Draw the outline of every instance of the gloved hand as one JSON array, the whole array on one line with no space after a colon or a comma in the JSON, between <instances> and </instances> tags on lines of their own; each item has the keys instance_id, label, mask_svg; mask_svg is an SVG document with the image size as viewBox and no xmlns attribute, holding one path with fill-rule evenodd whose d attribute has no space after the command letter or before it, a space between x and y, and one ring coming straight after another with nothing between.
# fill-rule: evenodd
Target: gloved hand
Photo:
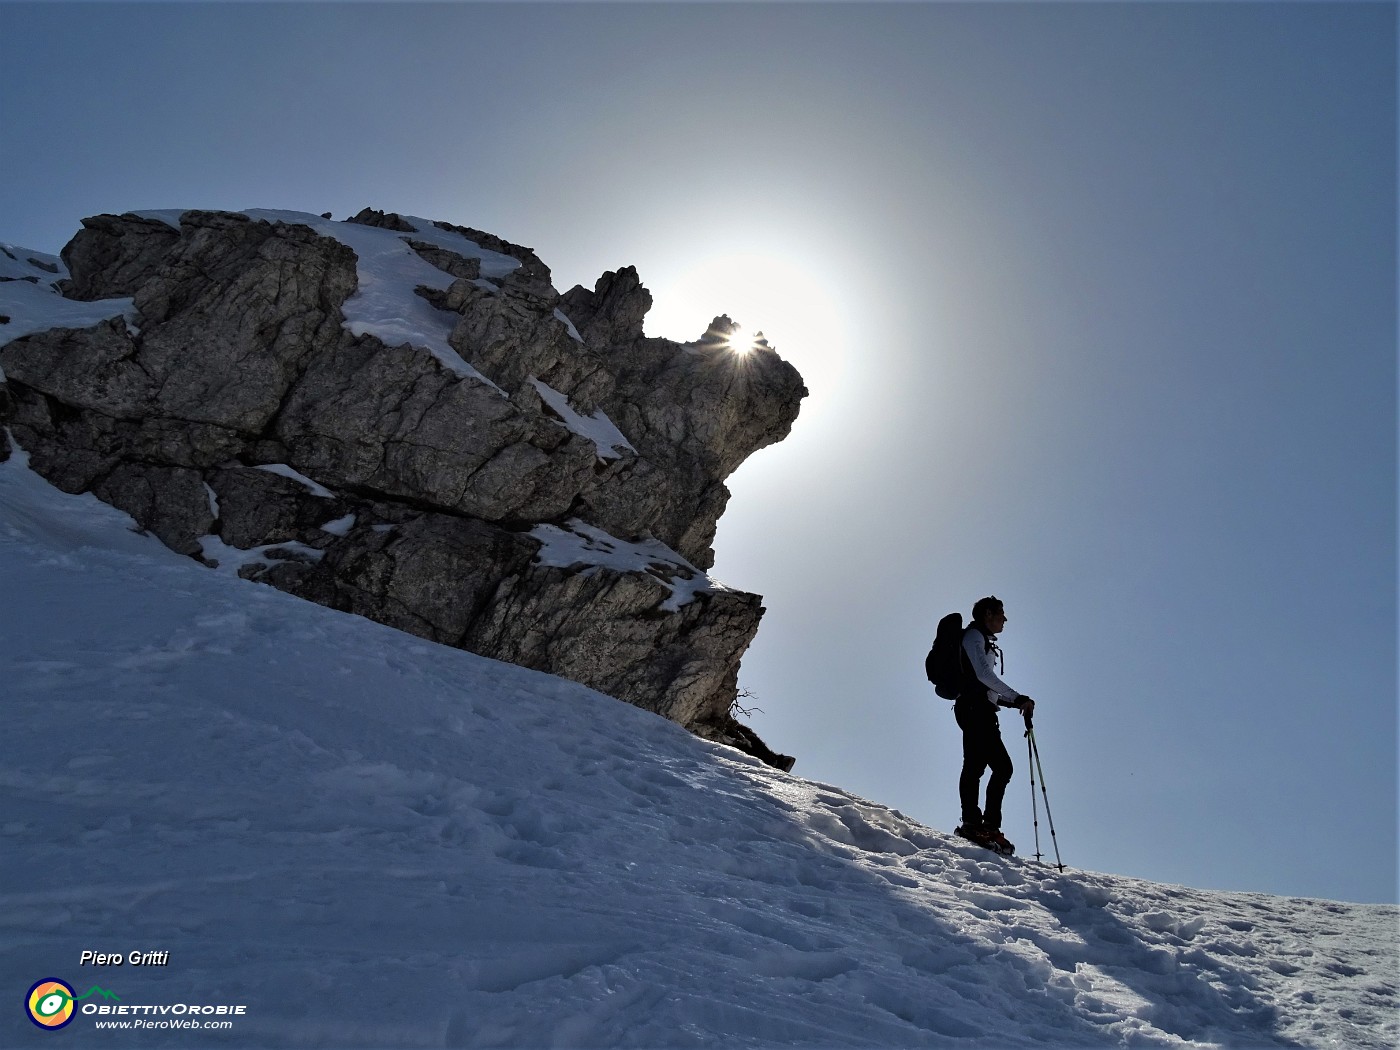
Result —
<instances>
[{"instance_id":1,"label":"gloved hand","mask_svg":"<svg viewBox=\"0 0 1400 1050\"><path fill-rule=\"evenodd\" d=\"M1020 695L1015 700L1014 705L1022 714L1024 718L1028 721L1032 718L1035 706L1035 702L1028 696L1024 695Z\"/></svg>"}]
</instances>

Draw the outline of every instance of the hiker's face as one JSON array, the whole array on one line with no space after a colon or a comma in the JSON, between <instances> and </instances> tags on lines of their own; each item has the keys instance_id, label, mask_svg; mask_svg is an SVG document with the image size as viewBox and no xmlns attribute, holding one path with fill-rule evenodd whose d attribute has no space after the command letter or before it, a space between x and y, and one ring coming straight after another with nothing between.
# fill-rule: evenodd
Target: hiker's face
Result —
<instances>
[{"instance_id":1,"label":"hiker's face","mask_svg":"<svg viewBox=\"0 0 1400 1050\"><path fill-rule=\"evenodd\" d=\"M986 618L987 625L992 634L1000 634L1007 623L1007 619L1004 610L995 610L987 613Z\"/></svg>"}]
</instances>

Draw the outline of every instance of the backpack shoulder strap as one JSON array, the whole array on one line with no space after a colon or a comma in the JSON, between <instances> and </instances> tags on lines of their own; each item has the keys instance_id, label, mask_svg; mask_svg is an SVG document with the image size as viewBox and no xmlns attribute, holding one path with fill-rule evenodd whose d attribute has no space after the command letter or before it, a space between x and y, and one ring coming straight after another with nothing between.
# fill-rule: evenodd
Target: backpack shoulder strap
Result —
<instances>
[{"instance_id":1,"label":"backpack shoulder strap","mask_svg":"<svg viewBox=\"0 0 1400 1050\"><path fill-rule=\"evenodd\" d=\"M998 666L998 673L1004 673L1004 655L1001 649L996 643L991 636L983 632L975 621L968 624L964 631L964 640L967 632L975 629L982 635L987 653L995 656Z\"/></svg>"}]
</instances>

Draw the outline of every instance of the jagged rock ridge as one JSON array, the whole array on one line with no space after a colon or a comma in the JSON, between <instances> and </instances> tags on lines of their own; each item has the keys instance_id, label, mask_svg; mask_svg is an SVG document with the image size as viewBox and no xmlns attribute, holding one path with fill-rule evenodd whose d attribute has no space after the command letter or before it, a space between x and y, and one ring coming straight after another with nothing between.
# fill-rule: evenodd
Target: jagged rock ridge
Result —
<instances>
[{"instance_id":1,"label":"jagged rock ridge","mask_svg":"<svg viewBox=\"0 0 1400 1050\"><path fill-rule=\"evenodd\" d=\"M67 492L90 492L124 510L173 549L312 600L460 648L574 679L774 760L771 753L731 717L739 664L763 613L759 596L725 588L706 578L716 524L729 496L723 481L749 454L788 435L805 390L797 372L765 345L740 355L725 344L733 323L721 316L700 340L684 344L643 335L651 298L631 266L560 295L535 252L479 231L367 210L345 223L293 212L158 212L90 217L57 259L0 248L0 321L0 419L42 475Z\"/></svg>"}]
</instances>

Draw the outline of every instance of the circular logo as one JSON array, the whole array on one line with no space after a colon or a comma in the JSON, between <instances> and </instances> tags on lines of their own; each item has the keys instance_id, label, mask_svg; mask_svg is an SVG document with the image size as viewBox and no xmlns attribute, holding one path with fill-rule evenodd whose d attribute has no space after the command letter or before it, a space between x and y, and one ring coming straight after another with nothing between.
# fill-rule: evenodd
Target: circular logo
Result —
<instances>
[{"instance_id":1,"label":"circular logo","mask_svg":"<svg viewBox=\"0 0 1400 1050\"><path fill-rule=\"evenodd\" d=\"M72 1022L74 1011L74 989L64 981L52 977L35 982L26 996L27 1011L32 1022L39 1027L52 1030L61 1028Z\"/></svg>"}]
</instances>

